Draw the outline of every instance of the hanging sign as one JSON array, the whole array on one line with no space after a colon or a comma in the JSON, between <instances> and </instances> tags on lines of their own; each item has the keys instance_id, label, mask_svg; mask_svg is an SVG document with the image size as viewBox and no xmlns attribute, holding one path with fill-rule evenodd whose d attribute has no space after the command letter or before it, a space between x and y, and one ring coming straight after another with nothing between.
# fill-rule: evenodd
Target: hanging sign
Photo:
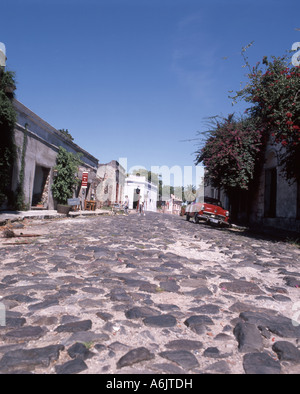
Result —
<instances>
[{"instance_id":1,"label":"hanging sign","mask_svg":"<svg viewBox=\"0 0 300 394\"><path fill-rule=\"evenodd\" d=\"M81 187L83 188L87 188L88 180L88 172L83 172L82 175L82 182Z\"/></svg>"}]
</instances>

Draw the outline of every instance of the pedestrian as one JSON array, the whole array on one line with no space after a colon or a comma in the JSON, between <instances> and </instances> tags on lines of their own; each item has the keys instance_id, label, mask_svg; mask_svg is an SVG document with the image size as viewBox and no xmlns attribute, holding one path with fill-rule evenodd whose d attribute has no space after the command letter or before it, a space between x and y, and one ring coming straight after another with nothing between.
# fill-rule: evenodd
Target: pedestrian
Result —
<instances>
[{"instance_id":1,"label":"pedestrian","mask_svg":"<svg viewBox=\"0 0 300 394\"><path fill-rule=\"evenodd\" d=\"M140 200L141 196L140 195L140 190L138 186L137 189L135 191L135 196L137 200L135 201L137 202L136 207L136 212L138 213L140 209Z\"/></svg>"},{"instance_id":2,"label":"pedestrian","mask_svg":"<svg viewBox=\"0 0 300 394\"><path fill-rule=\"evenodd\" d=\"M142 213L145 217L145 210L144 201L140 201L139 214L141 215Z\"/></svg>"},{"instance_id":3,"label":"pedestrian","mask_svg":"<svg viewBox=\"0 0 300 394\"><path fill-rule=\"evenodd\" d=\"M123 206L124 212L127 216L128 213L129 205L129 199L127 194L125 197L125 200Z\"/></svg>"}]
</instances>

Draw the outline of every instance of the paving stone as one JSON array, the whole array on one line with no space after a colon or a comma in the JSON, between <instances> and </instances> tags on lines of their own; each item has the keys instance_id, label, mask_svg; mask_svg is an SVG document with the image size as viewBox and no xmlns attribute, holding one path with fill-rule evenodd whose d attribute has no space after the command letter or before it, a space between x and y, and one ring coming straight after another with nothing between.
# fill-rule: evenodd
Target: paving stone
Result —
<instances>
[{"instance_id":1,"label":"paving stone","mask_svg":"<svg viewBox=\"0 0 300 394\"><path fill-rule=\"evenodd\" d=\"M177 305L173 304L157 304L159 305L155 305L162 311L180 311L180 309Z\"/></svg>"},{"instance_id":2,"label":"paving stone","mask_svg":"<svg viewBox=\"0 0 300 394\"><path fill-rule=\"evenodd\" d=\"M114 351L124 351L128 350L129 346L126 345L117 341L115 342L114 342L107 346L110 349Z\"/></svg>"},{"instance_id":3,"label":"paving stone","mask_svg":"<svg viewBox=\"0 0 300 394\"><path fill-rule=\"evenodd\" d=\"M91 308L98 308L103 305L103 302L100 300L90 299L86 298L86 299L78 301L78 305L82 308L84 309Z\"/></svg>"},{"instance_id":4,"label":"paving stone","mask_svg":"<svg viewBox=\"0 0 300 394\"><path fill-rule=\"evenodd\" d=\"M235 327L233 332L238 342L238 347L241 352L248 352L246 353L252 352L259 351L263 350L263 343L261 334L256 325L249 323L245 323L239 322Z\"/></svg>"},{"instance_id":5,"label":"paving stone","mask_svg":"<svg viewBox=\"0 0 300 394\"><path fill-rule=\"evenodd\" d=\"M133 307L125 312L125 316L129 319L146 318L146 317L155 316L160 312L150 307Z\"/></svg>"},{"instance_id":6,"label":"paving stone","mask_svg":"<svg viewBox=\"0 0 300 394\"><path fill-rule=\"evenodd\" d=\"M231 282L223 282L219 284L219 288L223 290L227 290L227 291L241 294L256 295L264 294L264 292L254 283L242 280L235 280Z\"/></svg>"},{"instance_id":7,"label":"paving stone","mask_svg":"<svg viewBox=\"0 0 300 394\"><path fill-rule=\"evenodd\" d=\"M90 287L85 287L81 288L81 291L91 294L104 294L104 290L100 288Z\"/></svg>"},{"instance_id":8,"label":"paving stone","mask_svg":"<svg viewBox=\"0 0 300 394\"><path fill-rule=\"evenodd\" d=\"M175 340L168 342L165 346L165 347L170 349L185 350L195 350L200 349L203 347L203 343L199 341L183 339L177 339L179 340Z\"/></svg>"},{"instance_id":9,"label":"paving stone","mask_svg":"<svg viewBox=\"0 0 300 394\"><path fill-rule=\"evenodd\" d=\"M175 350L173 351L167 351L159 353L160 356L174 362L184 369L189 370L190 370L199 366L199 364L195 356L190 352L186 350Z\"/></svg>"},{"instance_id":10,"label":"paving stone","mask_svg":"<svg viewBox=\"0 0 300 394\"><path fill-rule=\"evenodd\" d=\"M208 296L212 296L213 294L207 287L203 286L187 292L184 292L185 295L190 296L196 298L201 298Z\"/></svg>"},{"instance_id":11,"label":"paving stone","mask_svg":"<svg viewBox=\"0 0 300 394\"><path fill-rule=\"evenodd\" d=\"M48 367L52 361L57 361L59 357L60 351L64 350L64 346L60 345L50 345L42 348L24 349L15 350L5 353L0 362L0 371L5 371L18 368L33 368L37 366Z\"/></svg>"},{"instance_id":12,"label":"paving stone","mask_svg":"<svg viewBox=\"0 0 300 394\"><path fill-rule=\"evenodd\" d=\"M276 294L271 297L275 298L273 299L280 302L291 302L291 298L288 297L281 294Z\"/></svg>"},{"instance_id":13,"label":"paving stone","mask_svg":"<svg viewBox=\"0 0 300 394\"><path fill-rule=\"evenodd\" d=\"M46 331L39 326L24 326L20 328L15 330L10 331L5 334L5 338L17 340L17 339L24 340L37 339L44 335Z\"/></svg>"},{"instance_id":14,"label":"paving stone","mask_svg":"<svg viewBox=\"0 0 300 394\"><path fill-rule=\"evenodd\" d=\"M144 347L140 347L135 349L131 350L119 359L117 363L117 368L119 369L123 367L128 366L144 361L146 361L154 359L154 354L152 354L149 350Z\"/></svg>"},{"instance_id":15,"label":"paving stone","mask_svg":"<svg viewBox=\"0 0 300 394\"><path fill-rule=\"evenodd\" d=\"M216 347L209 347L203 352L203 356L205 357L214 358L219 358L220 356L220 352L218 348Z\"/></svg>"},{"instance_id":16,"label":"paving stone","mask_svg":"<svg viewBox=\"0 0 300 394\"><path fill-rule=\"evenodd\" d=\"M107 349L105 345L101 344L96 344L94 345L94 349L95 349L99 352L101 352Z\"/></svg>"},{"instance_id":17,"label":"paving stone","mask_svg":"<svg viewBox=\"0 0 300 394\"><path fill-rule=\"evenodd\" d=\"M105 321L108 321L112 319L113 317L113 315L109 313L105 312L97 312L96 315L100 318Z\"/></svg>"},{"instance_id":18,"label":"paving stone","mask_svg":"<svg viewBox=\"0 0 300 394\"><path fill-rule=\"evenodd\" d=\"M37 301L37 299L35 298L30 297L23 294L12 294L2 298L4 299L2 300L13 300L22 303L29 303Z\"/></svg>"},{"instance_id":19,"label":"paving stone","mask_svg":"<svg viewBox=\"0 0 300 394\"><path fill-rule=\"evenodd\" d=\"M266 353L249 353L244 355L243 360L243 366L246 374L280 374L281 370L280 362L276 361Z\"/></svg>"},{"instance_id":20,"label":"paving stone","mask_svg":"<svg viewBox=\"0 0 300 394\"><path fill-rule=\"evenodd\" d=\"M217 314L220 312L220 308L216 305L212 304L208 304L197 307L193 307L189 309L191 311L203 314Z\"/></svg>"},{"instance_id":21,"label":"paving stone","mask_svg":"<svg viewBox=\"0 0 300 394\"><path fill-rule=\"evenodd\" d=\"M50 307L54 306L59 305L59 301L56 299L50 299L39 303L31 305L27 308L31 311L34 311L43 310Z\"/></svg>"},{"instance_id":22,"label":"paving stone","mask_svg":"<svg viewBox=\"0 0 300 394\"><path fill-rule=\"evenodd\" d=\"M255 324L259 327L264 327L273 333L281 337L290 338L300 338L300 326L294 325L292 320L284 316L280 315L271 316L265 313L247 311L240 314L240 318L247 322Z\"/></svg>"},{"instance_id":23,"label":"paving stone","mask_svg":"<svg viewBox=\"0 0 300 394\"><path fill-rule=\"evenodd\" d=\"M231 370L228 364L225 360L221 360L221 361L216 362L207 367L206 367L205 371L212 372L210 373L217 374L230 374L231 372Z\"/></svg>"},{"instance_id":24,"label":"paving stone","mask_svg":"<svg viewBox=\"0 0 300 394\"><path fill-rule=\"evenodd\" d=\"M179 291L180 287L180 286L177 285L176 281L172 280L167 281L161 282L160 283L159 287L164 291L177 293Z\"/></svg>"},{"instance_id":25,"label":"paving stone","mask_svg":"<svg viewBox=\"0 0 300 394\"><path fill-rule=\"evenodd\" d=\"M152 364L150 368L154 370L157 373L176 374L177 375L185 374L185 371L181 368L173 364L169 363L159 363L157 364Z\"/></svg>"},{"instance_id":26,"label":"paving stone","mask_svg":"<svg viewBox=\"0 0 300 394\"><path fill-rule=\"evenodd\" d=\"M291 287L300 288L300 280L299 278L291 277L285 277L282 279L284 279L287 285L287 286Z\"/></svg>"},{"instance_id":27,"label":"paving stone","mask_svg":"<svg viewBox=\"0 0 300 394\"><path fill-rule=\"evenodd\" d=\"M132 301L132 298L128 295L124 289L113 289L110 293L110 300L113 301L124 302L128 302Z\"/></svg>"},{"instance_id":28,"label":"paving stone","mask_svg":"<svg viewBox=\"0 0 300 394\"><path fill-rule=\"evenodd\" d=\"M82 359L78 358L75 359L70 361L69 361L61 365L59 365L55 366L55 370L57 374L76 374L88 369L87 365L86 364Z\"/></svg>"},{"instance_id":29,"label":"paving stone","mask_svg":"<svg viewBox=\"0 0 300 394\"><path fill-rule=\"evenodd\" d=\"M77 332L90 330L92 326L92 321L90 320L85 320L81 321L77 321L68 323L59 326L54 330L60 333L61 332L73 332L73 333Z\"/></svg>"},{"instance_id":30,"label":"paving stone","mask_svg":"<svg viewBox=\"0 0 300 394\"><path fill-rule=\"evenodd\" d=\"M34 320L34 324L41 326L45 326L47 327L52 325L56 325L58 321L57 317L53 316L39 316Z\"/></svg>"},{"instance_id":31,"label":"paving stone","mask_svg":"<svg viewBox=\"0 0 300 394\"><path fill-rule=\"evenodd\" d=\"M275 353L276 352L280 361L290 361L296 363L300 363L300 350L294 345L290 342L286 341L278 341L273 344L272 349Z\"/></svg>"},{"instance_id":32,"label":"paving stone","mask_svg":"<svg viewBox=\"0 0 300 394\"><path fill-rule=\"evenodd\" d=\"M74 343L75 342L90 343L92 342L107 341L111 338L105 333L97 333L90 331L78 331L80 332L75 332L69 337L61 341L65 346L67 346Z\"/></svg>"},{"instance_id":33,"label":"paving stone","mask_svg":"<svg viewBox=\"0 0 300 394\"><path fill-rule=\"evenodd\" d=\"M165 314L167 315L162 315L146 317L143 321L146 326L157 327L172 327L176 325L177 323L177 321L175 317L171 315Z\"/></svg>"},{"instance_id":34,"label":"paving stone","mask_svg":"<svg viewBox=\"0 0 300 394\"><path fill-rule=\"evenodd\" d=\"M188 327L192 327L196 325L212 325L214 324L213 320L209 317L205 315L193 315L184 321L184 324Z\"/></svg>"},{"instance_id":35,"label":"paving stone","mask_svg":"<svg viewBox=\"0 0 300 394\"><path fill-rule=\"evenodd\" d=\"M68 354L72 359L79 358L83 360L85 360L93 356L93 353L82 343L77 342L71 346L68 350Z\"/></svg>"},{"instance_id":36,"label":"paving stone","mask_svg":"<svg viewBox=\"0 0 300 394\"><path fill-rule=\"evenodd\" d=\"M147 283L142 283L139 288L140 291L142 291L155 294L156 292L157 294L157 290L158 286L154 284L146 282Z\"/></svg>"},{"instance_id":37,"label":"paving stone","mask_svg":"<svg viewBox=\"0 0 300 394\"><path fill-rule=\"evenodd\" d=\"M26 320L25 318L11 317L6 317L5 322L5 327L3 327L4 328L18 328L24 326L25 322L26 324ZM1 328L0 326L0 330L1 330L2 326Z\"/></svg>"}]
</instances>

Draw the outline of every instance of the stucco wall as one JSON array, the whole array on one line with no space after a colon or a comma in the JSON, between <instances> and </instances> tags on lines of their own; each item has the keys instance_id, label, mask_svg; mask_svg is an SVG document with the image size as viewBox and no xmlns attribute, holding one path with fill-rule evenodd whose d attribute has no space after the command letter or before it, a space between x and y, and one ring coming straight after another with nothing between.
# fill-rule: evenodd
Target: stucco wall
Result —
<instances>
[{"instance_id":1,"label":"stucco wall","mask_svg":"<svg viewBox=\"0 0 300 394\"><path fill-rule=\"evenodd\" d=\"M99 181L97 188L96 195L97 199L101 204L112 203L121 203L124 199L125 170L116 160L112 160L110 163L100 164L97 171L97 177Z\"/></svg>"},{"instance_id":2,"label":"stucco wall","mask_svg":"<svg viewBox=\"0 0 300 394\"><path fill-rule=\"evenodd\" d=\"M35 172L37 167L43 167L49 174L47 185L49 191L47 200L45 203L45 208L53 210L55 206L51 191L51 186L53 182L53 168L56 164L56 157L60 146L64 147L67 151L74 153L81 152L81 159L84 163L79 170L79 177L83 170L89 172L89 182L94 182L98 165L98 160L83 149L71 141L64 139L57 130L15 99L14 104L17 114L17 123L15 127L15 142L17 149L17 158L14 165L12 180L12 190L15 191L18 184L21 166L21 162L23 147L24 135L27 134L27 141L25 153L24 182L23 188L24 194L24 203L27 208L31 208L35 177Z\"/></svg>"},{"instance_id":3,"label":"stucco wall","mask_svg":"<svg viewBox=\"0 0 300 394\"><path fill-rule=\"evenodd\" d=\"M278 156L280 147L270 143L266 150L264 166L259 178L256 194L252 202L252 208L250 218L251 225L260 224L285 230L295 231L300 232L300 220L297 219L297 183L295 182L291 184L285 179L282 173L282 169L279 165ZM265 189L266 175L265 171L272 168L277 168L276 207L276 213L275 217L266 217L265 208Z\"/></svg>"},{"instance_id":4,"label":"stucco wall","mask_svg":"<svg viewBox=\"0 0 300 394\"><path fill-rule=\"evenodd\" d=\"M132 209L133 207L134 199L135 195L135 191L137 187L140 189L140 195L141 199L145 202L145 210L150 211L156 212L157 198L158 193L157 186L153 184L148 182L145 177L141 176L134 176L132 175L125 179L124 195L128 195L129 201L129 208Z\"/></svg>"},{"instance_id":5,"label":"stucco wall","mask_svg":"<svg viewBox=\"0 0 300 394\"><path fill-rule=\"evenodd\" d=\"M28 132L25 158L24 179L24 183L23 187L24 193L24 202L28 209L31 205L34 183L36 165L42 166L50 169L50 173L52 174L52 169L56 163L57 149L46 145L41 141L33 136L30 132ZM14 167L12 185L13 190L16 190L18 182L21 165L21 161L24 137L24 132L22 128L18 127L15 130L15 141L17 148L18 157ZM47 205L48 209L54 209L54 205L52 195L50 192ZM50 182L50 188L52 183ZM52 179L51 175L50 179Z\"/></svg>"}]
</instances>

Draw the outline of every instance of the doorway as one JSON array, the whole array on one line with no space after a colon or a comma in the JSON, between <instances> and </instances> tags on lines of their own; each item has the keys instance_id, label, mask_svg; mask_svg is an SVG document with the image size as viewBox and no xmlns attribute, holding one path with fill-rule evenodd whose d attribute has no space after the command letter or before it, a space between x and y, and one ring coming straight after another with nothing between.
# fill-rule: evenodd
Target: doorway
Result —
<instances>
[{"instance_id":1,"label":"doorway","mask_svg":"<svg viewBox=\"0 0 300 394\"><path fill-rule=\"evenodd\" d=\"M50 174L50 168L48 168L38 165L36 165L35 169L35 173L33 189L32 196L32 204L31 202L32 207L36 207L39 206L42 208L47 209L48 207L49 188Z\"/></svg>"}]
</instances>

